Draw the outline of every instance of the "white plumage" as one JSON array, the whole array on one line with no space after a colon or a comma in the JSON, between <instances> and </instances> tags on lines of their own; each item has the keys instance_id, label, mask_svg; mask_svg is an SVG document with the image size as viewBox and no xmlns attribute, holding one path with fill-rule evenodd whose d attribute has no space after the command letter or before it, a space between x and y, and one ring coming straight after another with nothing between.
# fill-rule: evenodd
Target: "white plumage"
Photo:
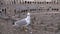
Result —
<instances>
[{"instance_id":1,"label":"white plumage","mask_svg":"<svg viewBox=\"0 0 60 34\"><path fill-rule=\"evenodd\" d=\"M24 26L28 26L30 23L30 13L27 13L27 17L23 19L16 21L14 25L12 26L20 27Z\"/></svg>"}]
</instances>

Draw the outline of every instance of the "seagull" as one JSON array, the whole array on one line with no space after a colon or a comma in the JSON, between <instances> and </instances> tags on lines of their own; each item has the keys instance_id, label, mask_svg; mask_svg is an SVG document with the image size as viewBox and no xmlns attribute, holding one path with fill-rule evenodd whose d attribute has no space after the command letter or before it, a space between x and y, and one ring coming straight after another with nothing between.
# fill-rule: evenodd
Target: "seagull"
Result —
<instances>
[{"instance_id":1,"label":"seagull","mask_svg":"<svg viewBox=\"0 0 60 34\"><path fill-rule=\"evenodd\" d=\"M28 11L27 16L27 17L23 19L19 20L16 21L13 26L20 27L27 27L30 23L30 18L31 20L30 16L30 13Z\"/></svg>"}]
</instances>

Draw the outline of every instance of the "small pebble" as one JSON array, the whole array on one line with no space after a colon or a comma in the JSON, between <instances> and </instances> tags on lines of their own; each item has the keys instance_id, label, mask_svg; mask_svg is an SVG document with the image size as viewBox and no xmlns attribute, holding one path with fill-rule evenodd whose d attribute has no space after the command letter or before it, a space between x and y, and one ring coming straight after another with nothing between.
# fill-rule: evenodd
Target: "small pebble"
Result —
<instances>
[{"instance_id":1,"label":"small pebble","mask_svg":"<svg viewBox=\"0 0 60 34\"><path fill-rule=\"evenodd\" d=\"M31 34L33 33L31 32L30 32Z\"/></svg>"}]
</instances>

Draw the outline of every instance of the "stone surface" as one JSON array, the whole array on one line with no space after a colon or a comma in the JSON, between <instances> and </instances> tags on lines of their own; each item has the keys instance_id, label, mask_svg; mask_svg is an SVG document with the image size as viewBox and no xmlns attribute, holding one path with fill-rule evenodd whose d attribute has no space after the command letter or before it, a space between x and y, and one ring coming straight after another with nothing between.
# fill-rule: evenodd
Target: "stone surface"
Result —
<instances>
[{"instance_id":1,"label":"stone surface","mask_svg":"<svg viewBox=\"0 0 60 34\"><path fill-rule=\"evenodd\" d=\"M32 34L60 34L59 31L60 33L60 7L59 3L57 4L53 4L55 3L51 4L43 3L45 4L41 3L43 4L36 4L32 3L34 4L14 4L10 5L12 4L0 6L1 13L0 14L0 34L31 34L32 31ZM16 29L12 26L15 21L21 19L25 18L28 11L29 12L31 13L31 21L30 28L26 30L29 30L26 32L22 29L18 28Z\"/></svg>"}]
</instances>

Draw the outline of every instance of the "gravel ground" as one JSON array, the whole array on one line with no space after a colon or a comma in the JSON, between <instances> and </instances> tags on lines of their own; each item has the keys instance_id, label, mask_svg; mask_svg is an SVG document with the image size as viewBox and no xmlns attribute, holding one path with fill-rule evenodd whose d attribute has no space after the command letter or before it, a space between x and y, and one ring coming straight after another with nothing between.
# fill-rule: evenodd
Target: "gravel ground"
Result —
<instances>
[{"instance_id":1,"label":"gravel ground","mask_svg":"<svg viewBox=\"0 0 60 34\"><path fill-rule=\"evenodd\" d=\"M0 7L0 8L4 8L5 9L6 7L6 15L4 10L3 12L2 10L2 16L0 16L0 34L60 34L60 6L59 8L60 5L58 4L22 4L18 5L19 4L15 5L6 5L2 7ZM15 21L18 20L22 19L26 17L27 12L30 12L31 14L31 23L28 29L27 28L27 32L26 30L25 32L23 28L16 28L12 26ZM52 10L53 7L54 10ZM58 9L58 10L57 11L57 9Z\"/></svg>"}]
</instances>

